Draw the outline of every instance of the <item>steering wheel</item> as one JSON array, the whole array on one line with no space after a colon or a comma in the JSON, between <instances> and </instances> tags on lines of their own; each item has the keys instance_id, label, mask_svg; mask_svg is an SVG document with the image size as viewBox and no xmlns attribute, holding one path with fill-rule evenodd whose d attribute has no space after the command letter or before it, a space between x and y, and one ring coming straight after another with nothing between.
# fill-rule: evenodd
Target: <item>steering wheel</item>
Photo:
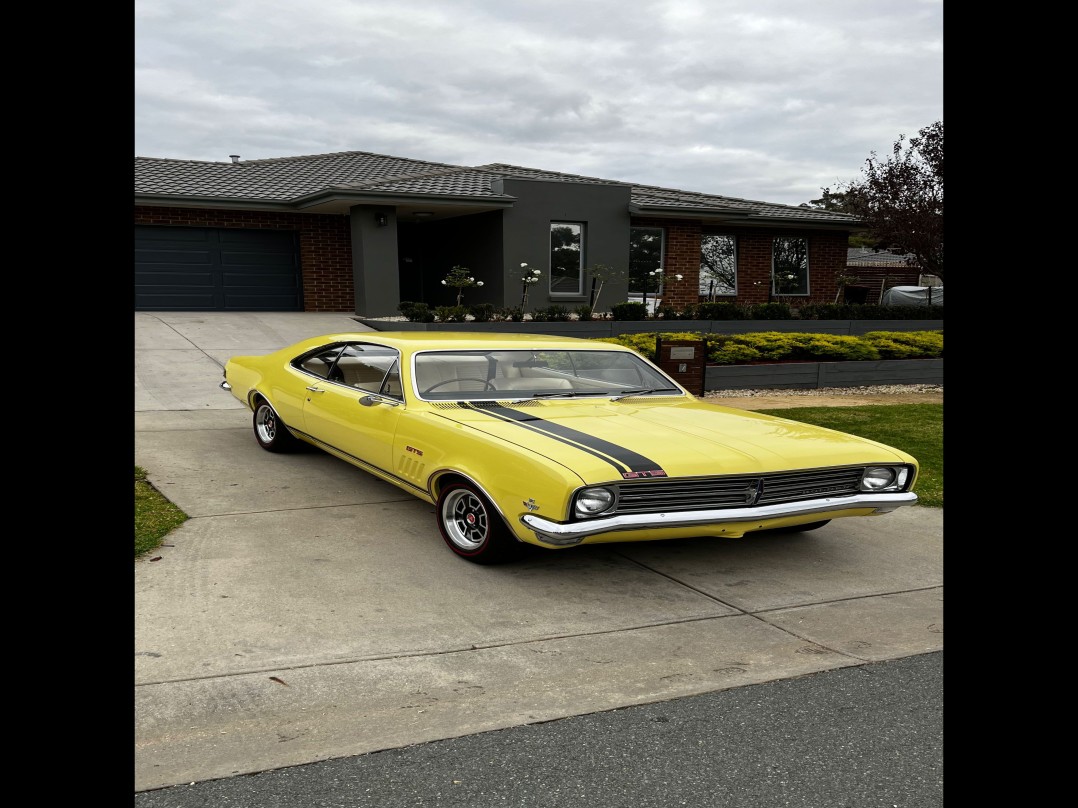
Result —
<instances>
[{"instance_id":1,"label":"steering wheel","mask_svg":"<svg viewBox=\"0 0 1078 808\"><path fill-rule=\"evenodd\" d=\"M484 391L489 391L498 389L488 380L475 377L461 377L454 379L448 379L438 382L422 391L425 394L432 392L445 385L453 383L466 382L472 382L480 384L479 390Z\"/></svg>"}]
</instances>

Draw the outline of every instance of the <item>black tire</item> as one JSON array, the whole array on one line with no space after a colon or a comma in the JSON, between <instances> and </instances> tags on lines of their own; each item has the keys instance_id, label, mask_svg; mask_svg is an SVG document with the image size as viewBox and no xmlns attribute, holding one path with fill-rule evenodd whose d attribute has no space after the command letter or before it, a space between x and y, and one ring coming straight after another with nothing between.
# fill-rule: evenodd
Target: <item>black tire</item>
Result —
<instances>
[{"instance_id":1,"label":"black tire","mask_svg":"<svg viewBox=\"0 0 1078 808\"><path fill-rule=\"evenodd\" d=\"M290 432L283 421L266 401L260 399L255 406L252 422L255 436L257 441L262 448L269 452L280 453L294 451L300 443Z\"/></svg>"},{"instance_id":2,"label":"black tire","mask_svg":"<svg viewBox=\"0 0 1078 808\"><path fill-rule=\"evenodd\" d=\"M458 556L477 564L497 564L513 560L521 556L522 546L511 533L487 498L468 482L456 482L448 485L441 491L437 504L437 517L439 530L447 546Z\"/></svg>"}]
</instances>

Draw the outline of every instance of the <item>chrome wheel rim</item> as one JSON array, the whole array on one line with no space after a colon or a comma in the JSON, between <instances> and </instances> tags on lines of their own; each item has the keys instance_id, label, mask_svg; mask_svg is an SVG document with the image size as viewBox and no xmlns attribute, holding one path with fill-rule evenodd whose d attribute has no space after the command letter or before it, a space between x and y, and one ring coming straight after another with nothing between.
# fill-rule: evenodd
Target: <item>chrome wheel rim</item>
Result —
<instances>
[{"instance_id":1,"label":"chrome wheel rim","mask_svg":"<svg viewBox=\"0 0 1078 808\"><path fill-rule=\"evenodd\" d=\"M272 408L265 406L260 406L256 414L256 429L260 439L265 443L271 443L275 440L277 433L278 425L276 416Z\"/></svg>"},{"instance_id":2,"label":"chrome wheel rim","mask_svg":"<svg viewBox=\"0 0 1078 808\"><path fill-rule=\"evenodd\" d=\"M442 506L442 521L448 536L454 545L466 551L474 551L482 547L488 535L488 513L480 499L469 491L461 490L450 493L445 499Z\"/></svg>"}]
</instances>

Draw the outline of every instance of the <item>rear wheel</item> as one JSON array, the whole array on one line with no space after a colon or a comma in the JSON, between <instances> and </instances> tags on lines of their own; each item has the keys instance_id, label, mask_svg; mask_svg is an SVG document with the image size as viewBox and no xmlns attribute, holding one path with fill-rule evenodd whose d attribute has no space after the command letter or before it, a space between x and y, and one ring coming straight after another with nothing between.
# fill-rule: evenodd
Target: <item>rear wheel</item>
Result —
<instances>
[{"instance_id":1,"label":"rear wheel","mask_svg":"<svg viewBox=\"0 0 1078 808\"><path fill-rule=\"evenodd\" d=\"M437 505L438 523L440 532L447 545L456 555L478 564L494 564L512 560L520 555L522 546L513 536L487 498L473 486L463 481L447 485L440 494Z\"/></svg>"},{"instance_id":2,"label":"rear wheel","mask_svg":"<svg viewBox=\"0 0 1078 808\"><path fill-rule=\"evenodd\" d=\"M290 433L284 423L270 405L261 399L256 405L253 417L253 428L256 439L260 446L267 451L279 453L293 450L299 445L299 441Z\"/></svg>"}]
</instances>

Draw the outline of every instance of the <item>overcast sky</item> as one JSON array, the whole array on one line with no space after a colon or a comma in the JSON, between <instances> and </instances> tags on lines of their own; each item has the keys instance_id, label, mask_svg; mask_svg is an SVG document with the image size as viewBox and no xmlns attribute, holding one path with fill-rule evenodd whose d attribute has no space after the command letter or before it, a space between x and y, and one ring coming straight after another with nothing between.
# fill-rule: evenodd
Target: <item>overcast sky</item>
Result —
<instances>
[{"instance_id":1,"label":"overcast sky","mask_svg":"<svg viewBox=\"0 0 1078 808\"><path fill-rule=\"evenodd\" d=\"M228 162L232 153L245 160L356 151L462 165L502 163L796 206L820 197L820 189L859 179L872 152L886 159L895 141L943 119L943 0L332 0L135 0L135 156Z\"/></svg>"}]
</instances>

